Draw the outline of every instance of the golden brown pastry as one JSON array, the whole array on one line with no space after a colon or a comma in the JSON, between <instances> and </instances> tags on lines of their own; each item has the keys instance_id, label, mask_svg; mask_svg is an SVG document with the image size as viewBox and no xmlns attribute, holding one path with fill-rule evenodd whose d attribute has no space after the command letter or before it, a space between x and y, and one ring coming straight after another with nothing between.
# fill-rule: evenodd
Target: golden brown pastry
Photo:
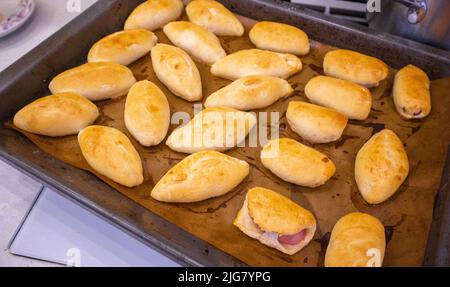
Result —
<instances>
[{"instance_id":1,"label":"golden brown pastry","mask_svg":"<svg viewBox=\"0 0 450 287\"><path fill-rule=\"evenodd\" d=\"M164 26L163 30L165 34L174 45L184 50L194 58L204 63L211 65L220 59L226 56L226 53L223 49L218 38L215 35L204 28L193 23L185 21L178 21L176 22L172 22Z\"/></svg>"},{"instance_id":2,"label":"golden brown pastry","mask_svg":"<svg viewBox=\"0 0 450 287\"><path fill-rule=\"evenodd\" d=\"M384 80L388 75L388 66L382 61L374 57L369 56L353 51L340 49L328 52L325 56L323 64L324 71L326 75L350 81L364 86L368 88L378 86L380 81Z\"/></svg>"},{"instance_id":3,"label":"golden brown pastry","mask_svg":"<svg viewBox=\"0 0 450 287\"><path fill-rule=\"evenodd\" d=\"M165 44L158 44L151 50L152 65L158 79L175 95L188 101L199 101L202 97L202 86L200 74L195 64L186 52L185 52L179 48Z\"/></svg>"},{"instance_id":4,"label":"golden brown pastry","mask_svg":"<svg viewBox=\"0 0 450 287\"><path fill-rule=\"evenodd\" d=\"M388 129L384 129L370 138L357 153L355 164L355 179L359 190L363 198L370 204L377 204L386 200L394 194L406 178L409 171L409 164L407 154L401 141L395 133Z\"/></svg>"},{"instance_id":5,"label":"golden brown pastry","mask_svg":"<svg viewBox=\"0 0 450 287\"><path fill-rule=\"evenodd\" d=\"M330 109L299 101L291 101L288 105L286 116L291 129L304 139L312 143L328 143L339 139L347 124L348 119L345 115Z\"/></svg>"},{"instance_id":6,"label":"golden brown pastry","mask_svg":"<svg viewBox=\"0 0 450 287\"><path fill-rule=\"evenodd\" d=\"M211 68L211 72L213 75L228 79L233 80L248 76L264 75L277 77L285 79L298 72L302 69L302 64L300 59L294 55L290 54L285 54L262 50L256 49L247 49L238 51L223 58L214 63Z\"/></svg>"},{"instance_id":7,"label":"golden brown pastry","mask_svg":"<svg viewBox=\"0 0 450 287\"><path fill-rule=\"evenodd\" d=\"M249 166L247 162L243 161L215 151L201 151L188 156L169 170L158 182L151 192L151 196L158 201L169 202L192 202L201 201L209 198L221 196L235 188L249 173Z\"/></svg>"},{"instance_id":8,"label":"golden brown pastry","mask_svg":"<svg viewBox=\"0 0 450 287\"><path fill-rule=\"evenodd\" d=\"M237 80L221 89L211 94L205 101L205 107L212 107L225 106L241 110L259 109L269 106L280 99L288 96L294 91L287 81L276 77L268 76L249 76Z\"/></svg>"},{"instance_id":9,"label":"golden brown pastry","mask_svg":"<svg viewBox=\"0 0 450 287\"><path fill-rule=\"evenodd\" d=\"M335 165L327 156L316 150L300 143L292 139L285 138L275 139L268 142L263 148L260 155L262 164L280 178L288 182L307 187L316 187L324 184L327 180L331 178L335 172Z\"/></svg>"},{"instance_id":10,"label":"golden brown pastry","mask_svg":"<svg viewBox=\"0 0 450 287\"><path fill-rule=\"evenodd\" d=\"M74 93L62 93L43 97L36 100L24 107L15 114L13 122L16 127L31 133L48 136L63 136L76 134L85 127L92 124L97 118L99 114L98 108L94 104L84 97Z\"/></svg>"},{"instance_id":11,"label":"golden brown pastry","mask_svg":"<svg viewBox=\"0 0 450 287\"><path fill-rule=\"evenodd\" d=\"M244 141L249 132L256 124L256 117L254 114L240 111L226 107L216 107L212 108L207 108L198 113L189 123L173 131L171 135L167 138L166 144L173 150L186 153L192 153L204 150L209 150L224 151L234 147Z\"/></svg>"},{"instance_id":12,"label":"golden brown pastry","mask_svg":"<svg viewBox=\"0 0 450 287\"><path fill-rule=\"evenodd\" d=\"M190 21L205 28L211 32L219 36L242 36L244 32L244 28L240 21L236 17L236 16L219 2L210 0L196 0L190 2L186 7L186 13Z\"/></svg>"},{"instance_id":13,"label":"golden brown pastry","mask_svg":"<svg viewBox=\"0 0 450 287\"><path fill-rule=\"evenodd\" d=\"M370 112L372 105L372 96L369 90L366 88L349 81L334 78L325 76L317 76L309 81L305 87L305 96L313 103L333 109L345 115L351 119L363 120L367 118Z\"/></svg>"},{"instance_id":14,"label":"golden brown pastry","mask_svg":"<svg viewBox=\"0 0 450 287\"><path fill-rule=\"evenodd\" d=\"M133 187L139 185L143 182L143 171L141 159L138 153L126 135L117 129L110 127L93 125L85 128L78 135L78 140L83 156L91 167L100 174L118 183L127 187Z\"/></svg>"},{"instance_id":15,"label":"golden brown pastry","mask_svg":"<svg viewBox=\"0 0 450 287\"><path fill-rule=\"evenodd\" d=\"M316 221L312 213L283 196L274 191L260 187L254 187L248 191L243 206L232 223L247 235L258 240L262 243L290 255L295 254L306 246L313 239L316 228Z\"/></svg>"},{"instance_id":16,"label":"golden brown pastry","mask_svg":"<svg viewBox=\"0 0 450 287\"><path fill-rule=\"evenodd\" d=\"M137 82L130 90L126 99L124 115L125 124L128 130L135 139L138 140L141 145L148 146L158 145L166 136L170 122L170 108L166 97L162 91L153 83L146 80Z\"/></svg>"},{"instance_id":17,"label":"golden brown pastry","mask_svg":"<svg viewBox=\"0 0 450 287\"><path fill-rule=\"evenodd\" d=\"M71 92L79 94L93 101L115 98L126 94L131 86L136 82L132 71L125 66L119 64L99 62L100 63L88 63L68 70L54 77L48 86L52 94Z\"/></svg>"},{"instance_id":18,"label":"golden brown pastry","mask_svg":"<svg viewBox=\"0 0 450 287\"><path fill-rule=\"evenodd\" d=\"M325 267L381 267L383 261L385 250L385 233L383 224L376 218L368 214L356 212L343 216L335 225L332 231L330 240L327 249L325 257Z\"/></svg>"},{"instance_id":19,"label":"golden brown pastry","mask_svg":"<svg viewBox=\"0 0 450 287\"><path fill-rule=\"evenodd\" d=\"M400 115L408 119L419 118L424 118L429 114L431 110L430 81L426 73L419 68L412 65L408 65L403 68L396 74L393 89L393 97L396 109Z\"/></svg>"},{"instance_id":20,"label":"golden brown pastry","mask_svg":"<svg viewBox=\"0 0 450 287\"><path fill-rule=\"evenodd\" d=\"M150 52L150 51L156 43L157 39L156 35L149 31L144 29L133 29L131 30L119 31L103 38L93 45L88 54L88 62L109 62L121 64L126 66L137 60Z\"/></svg>"},{"instance_id":21,"label":"golden brown pastry","mask_svg":"<svg viewBox=\"0 0 450 287\"><path fill-rule=\"evenodd\" d=\"M152 31L161 28L168 23L177 19L181 14L183 10L183 4L181 0L148 0L136 7L127 19L124 26L124 30L134 29L141 28L146 29Z\"/></svg>"},{"instance_id":22,"label":"golden brown pastry","mask_svg":"<svg viewBox=\"0 0 450 287\"><path fill-rule=\"evenodd\" d=\"M298 28L290 25L280 23L265 21L256 23L253 28L250 30L249 35L251 41L256 47L260 49L273 51L283 53L288 53L298 55L304 55L309 53L310 45L308 36L305 32Z\"/></svg>"}]
</instances>

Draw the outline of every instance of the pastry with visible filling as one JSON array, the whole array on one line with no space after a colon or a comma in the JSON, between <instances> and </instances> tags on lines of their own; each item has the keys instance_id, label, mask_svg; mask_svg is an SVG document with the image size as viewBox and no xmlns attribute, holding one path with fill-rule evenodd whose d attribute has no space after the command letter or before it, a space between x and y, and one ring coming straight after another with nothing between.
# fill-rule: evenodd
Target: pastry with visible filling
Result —
<instances>
[{"instance_id":1,"label":"pastry with visible filling","mask_svg":"<svg viewBox=\"0 0 450 287\"><path fill-rule=\"evenodd\" d=\"M239 228L242 232L266 245L289 255L293 255L305 247L311 241L314 236L316 228L316 220L311 212L276 192L262 187L254 187L248 191L243 205L236 217L233 224Z\"/></svg>"}]
</instances>

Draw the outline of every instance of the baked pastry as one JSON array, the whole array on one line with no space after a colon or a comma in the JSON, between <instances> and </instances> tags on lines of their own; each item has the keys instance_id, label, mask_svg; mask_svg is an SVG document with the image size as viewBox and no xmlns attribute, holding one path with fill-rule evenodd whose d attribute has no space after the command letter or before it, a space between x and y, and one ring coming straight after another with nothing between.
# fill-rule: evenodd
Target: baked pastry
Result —
<instances>
[{"instance_id":1,"label":"baked pastry","mask_svg":"<svg viewBox=\"0 0 450 287\"><path fill-rule=\"evenodd\" d=\"M372 96L369 90L366 88L349 81L325 76L317 76L308 82L305 87L305 96L313 103L333 109L345 115L351 119L363 120L367 118L370 112L372 105Z\"/></svg>"},{"instance_id":2,"label":"baked pastry","mask_svg":"<svg viewBox=\"0 0 450 287\"><path fill-rule=\"evenodd\" d=\"M60 74L53 78L49 85L50 91L54 94L70 92L76 93L94 101L109 99L118 97L126 94L131 86L136 82L136 80L131 70L121 64L111 63L97 62L99 63L88 63L68 70Z\"/></svg>"},{"instance_id":3,"label":"baked pastry","mask_svg":"<svg viewBox=\"0 0 450 287\"><path fill-rule=\"evenodd\" d=\"M126 21L124 26L124 30L134 29L141 28L146 29L152 31L161 28L168 23L175 20L182 14L183 10L183 4L181 0L148 0L136 7L129 16Z\"/></svg>"},{"instance_id":4,"label":"baked pastry","mask_svg":"<svg viewBox=\"0 0 450 287\"><path fill-rule=\"evenodd\" d=\"M335 174L335 165L327 156L316 150L300 143L292 139L284 138L270 140L263 148L260 156L262 164L280 178L288 182L307 187L316 187L322 185Z\"/></svg>"},{"instance_id":5,"label":"baked pastry","mask_svg":"<svg viewBox=\"0 0 450 287\"><path fill-rule=\"evenodd\" d=\"M325 260L325 267L381 267L384 258L385 250L385 232L383 224L375 217L365 213L354 212L346 215L339 219L333 228L328 246L326 251Z\"/></svg>"},{"instance_id":6,"label":"baked pastry","mask_svg":"<svg viewBox=\"0 0 450 287\"><path fill-rule=\"evenodd\" d=\"M248 76L237 80L221 89L211 94L205 101L205 107L212 107L225 106L241 110L247 110L265 108L280 99L288 96L294 91L287 81L273 76Z\"/></svg>"},{"instance_id":7,"label":"baked pastry","mask_svg":"<svg viewBox=\"0 0 450 287\"><path fill-rule=\"evenodd\" d=\"M380 81L384 80L388 75L388 66L382 61L376 58L353 51L341 49L328 52L325 56L323 64L324 71L326 75L350 81L369 88L372 87L378 86Z\"/></svg>"},{"instance_id":8,"label":"baked pastry","mask_svg":"<svg viewBox=\"0 0 450 287\"><path fill-rule=\"evenodd\" d=\"M393 97L396 109L399 114L407 119L422 118L426 117L431 111L430 81L426 73L418 67L412 65L408 65L403 68L396 74L393 89Z\"/></svg>"},{"instance_id":9,"label":"baked pastry","mask_svg":"<svg viewBox=\"0 0 450 287\"><path fill-rule=\"evenodd\" d=\"M154 71L159 80L175 95L188 101L199 101L202 97L202 86L200 74L195 64L186 52L185 52L179 48L165 44L158 44L151 50L151 58Z\"/></svg>"},{"instance_id":10,"label":"baked pastry","mask_svg":"<svg viewBox=\"0 0 450 287\"><path fill-rule=\"evenodd\" d=\"M158 201L169 202L195 202L223 195L235 188L249 173L249 166L247 162L232 157L215 151L201 151L188 156L169 170L158 182L151 192L151 196Z\"/></svg>"},{"instance_id":11,"label":"baked pastry","mask_svg":"<svg viewBox=\"0 0 450 287\"><path fill-rule=\"evenodd\" d=\"M232 223L247 235L258 240L262 243L289 255L293 255L305 247L311 241L314 236L316 228L316 221L312 213L285 197L272 190L260 187L254 187L248 191L243 206Z\"/></svg>"},{"instance_id":12,"label":"baked pastry","mask_svg":"<svg viewBox=\"0 0 450 287\"><path fill-rule=\"evenodd\" d=\"M94 125L84 128L78 135L78 141L83 155L89 165L96 171L102 175L118 183L127 187L133 187L139 185L143 182L143 171L141 159L138 153L126 135L115 128L103 126Z\"/></svg>"},{"instance_id":13,"label":"baked pastry","mask_svg":"<svg viewBox=\"0 0 450 287\"><path fill-rule=\"evenodd\" d=\"M341 136L347 124L348 119L345 115L330 109L299 101L291 101L288 105L286 117L291 129L304 139L312 143L326 143L338 140Z\"/></svg>"},{"instance_id":14,"label":"baked pastry","mask_svg":"<svg viewBox=\"0 0 450 287\"><path fill-rule=\"evenodd\" d=\"M355 164L355 179L359 190L363 198L370 204L377 204L386 200L394 194L406 178L409 171L409 164L407 154L401 141L393 131L385 129L370 138L357 153Z\"/></svg>"},{"instance_id":15,"label":"baked pastry","mask_svg":"<svg viewBox=\"0 0 450 287\"><path fill-rule=\"evenodd\" d=\"M137 82L130 90L126 99L124 114L124 119L126 127L133 137L143 146L149 146L158 145L166 136L170 123L170 109L168 101L163 92L153 83L146 80Z\"/></svg>"},{"instance_id":16,"label":"baked pastry","mask_svg":"<svg viewBox=\"0 0 450 287\"><path fill-rule=\"evenodd\" d=\"M257 123L255 114L240 111L226 107L215 107L213 108L207 108L198 113L189 123L173 131L171 135L167 139L166 143L173 151L188 153L192 153L204 150L209 150L224 151L234 147L243 142L250 131Z\"/></svg>"},{"instance_id":17,"label":"baked pastry","mask_svg":"<svg viewBox=\"0 0 450 287\"><path fill-rule=\"evenodd\" d=\"M156 43L157 39L156 35L149 31L144 29L134 29L130 30L120 31L107 36L95 43L90 50L88 56L88 62L111 62L121 64L126 66L137 60L150 52L150 51Z\"/></svg>"},{"instance_id":18,"label":"baked pastry","mask_svg":"<svg viewBox=\"0 0 450 287\"><path fill-rule=\"evenodd\" d=\"M27 105L17 112L14 117L13 122L16 127L31 133L48 136L63 136L76 134L85 127L92 124L97 118L99 114L98 108L94 104L84 97L74 93L61 93L40 98Z\"/></svg>"},{"instance_id":19,"label":"baked pastry","mask_svg":"<svg viewBox=\"0 0 450 287\"><path fill-rule=\"evenodd\" d=\"M186 13L190 21L205 28L216 35L221 36L242 36L244 33L244 27L234 14L225 7L220 2L209 0L196 0L190 2L186 7Z\"/></svg>"},{"instance_id":20,"label":"baked pastry","mask_svg":"<svg viewBox=\"0 0 450 287\"><path fill-rule=\"evenodd\" d=\"M288 53L298 55L305 55L309 53L310 47L309 39L307 34L299 28L287 24L265 21L256 23L248 34L251 41L256 47L260 49L273 51L283 53Z\"/></svg>"},{"instance_id":21,"label":"baked pastry","mask_svg":"<svg viewBox=\"0 0 450 287\"><path fill-rule=\"evenodd\" d=\"M300 59L294 55L290 54L285 54L262 50L256 49L248 49L238 51L223 58L214 63L211 68L211 73L216 76L231 80L233 80L248 76L260 76L264 75L277 77L285 79L298 72L302 69L302 64Z\"/></svg>"},{"instance_id":22,"label":"baked pastry","mask_svg":"<svg viewBox=\"0 0 450 287\"><path fill-rule=\"evenodd\" d=\"M184 50L194 58L199 61L210 65L222 58L226 56L226 53L222 47L220 41L215 35L204 28L191 22L183 21L178 21L176 22L172 22L164 26L163 30L165 34L174 45Z\"/></svg>"}]
</instances>

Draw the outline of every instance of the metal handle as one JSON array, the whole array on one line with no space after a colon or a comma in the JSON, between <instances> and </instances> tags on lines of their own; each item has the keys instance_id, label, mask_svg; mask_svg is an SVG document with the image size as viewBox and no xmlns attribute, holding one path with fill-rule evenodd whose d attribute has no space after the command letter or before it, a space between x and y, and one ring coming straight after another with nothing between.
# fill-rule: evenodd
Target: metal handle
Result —
<instances>
[{"instance_id":1,"label":"metal handle","mask_svg":"<svg viewBox=\"0 0 450 287\"><path fill-rule=\"evenodd\" d=\"M406 17L407 15L407 21L411 24L416 24L420 22L424 19L427 12L427 8L428 8L426 0L393 0L396 2L404 5L409 8L408 9Z\"/></svg>"}]
</instances>

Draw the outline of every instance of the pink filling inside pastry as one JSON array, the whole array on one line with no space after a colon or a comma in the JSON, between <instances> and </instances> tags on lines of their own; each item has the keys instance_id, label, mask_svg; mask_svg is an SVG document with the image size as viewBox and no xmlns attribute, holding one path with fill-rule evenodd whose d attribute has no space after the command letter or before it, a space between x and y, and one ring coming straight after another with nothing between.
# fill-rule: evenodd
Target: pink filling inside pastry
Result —
<instances>
[{"instance_id":1,"label":"pink filling inside pastry","mask_svg":"<svg viewBox=\"0 0 450 287\"><path fill-rule=\"evenodd\" d=\"M278 236L278 240L281 244L294 245L299 244L306 236L306 229L304 229L299 232L295 234L289 235L280 235Z\"/></svg>"}]
</instances>

